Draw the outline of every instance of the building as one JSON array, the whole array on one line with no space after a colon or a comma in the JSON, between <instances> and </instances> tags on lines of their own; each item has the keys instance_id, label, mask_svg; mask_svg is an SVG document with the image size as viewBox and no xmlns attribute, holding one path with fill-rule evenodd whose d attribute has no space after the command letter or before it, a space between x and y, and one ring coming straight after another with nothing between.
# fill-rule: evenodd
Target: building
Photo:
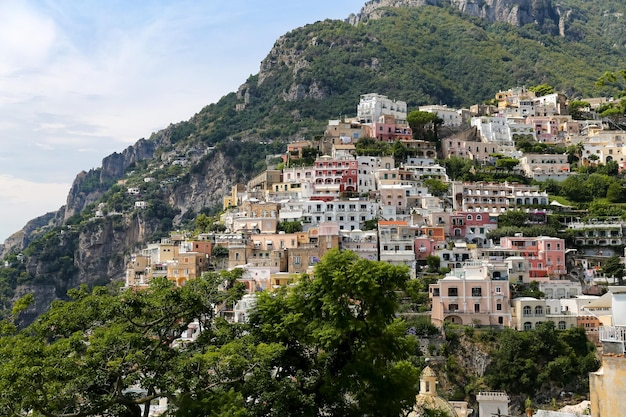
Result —
<instances>
[{"instance_id":1,"label":"building","mask_svg":"<svg viewBox=\"0 0 626 417\"><path fill-rule=\"evenodd\" d=\"M611 287L611 299L613 312L611 326L600 327L599 338L603 346L602 357L602 366L598 371L590 373L589 378L590 386L591 416L596 417L614 416L623 415L626 408L626 362L626 286Z\"/></svg>"},{"instance_id":2,"label":"building","mask_svg":"<svg viewBox=\"0 0 626 417\"><path fill-rule=\"evenodd\" d=\"M359 103L357 107L357 119L362 123L366 123L370 124L378 120L383 115L393 115L399 124L406 124L407 110L407 102L391 100L386 96L373 93L366 94L361 95Z\"/></svg>"},{"instance_id":3,"label":"building","mask_svg":"<svg viewBox=\"0 0 626 417\"><path fill-rule=\"evenodd\" d=\"M415 277L416 266L416 262L414 246L416 231L405 221L387 221L379 220L378 225L379 255L379 261L387 262L396 265L405 265L409 267L411 277Z\"/></svg>"},{"instance_id":4,"label":"building","mask_svg":"<svg viewBox=\"0 0 626 417\"><path fill-rule=\"evenodd\" d=\"M478 417L485 417L504 416L509 415L508 408L510 400L507 394L504 392L498 391L500 392L479 392L476 397L476 401L479 403Z\"/></svg>"},{"instance_id":5,"label":"building","mask_svg":"<svg viewBox=\"0 0 626 417\"><path fill-rule=\"evenodd\" d=\"M340 230L339 248L342 250L349 250L355 252L360 257L365 259L377 261L378 259L378 236L375 230L362 231L362 230L357 229L355 230Z\"/></svg>"},{"instance_id":6,"label":"building","mask_svg":"<svg viewBox=\"0 0 626 417\"><path fill-rule=\"evenodd\" d=\"M557 312L551 312L545 299L538 299L531 297L519 297L512 300L512 304L513 328L522 331L528 331L532 329L536 329L538 325L544 322L550 321L554 323L556 328L560 330L564 330L578 326L578 320L576 315Z\"/></svg>"},{"instance_id":7,"label":"building","mask_svg":"<svg viewBox=\"0 0 626 417\"><path fill-rule=\"evenodd\" d=\"M315 187L316 191L330 185L334 185L338 192L358 192L358 161L354 158L338 159L334 159L330 156L325 155L318 158L315 162Z\"/></svg>"},{"instance_id":8,"label":"building","mask_svg":"<svg viewBox=\"0 0 626 417\"><path fill-rule=\"evenodd\" d=\"M510 209L517 208L522 208L526 206L549 205L549 198L547 192L541 191L538 187L515 183L462 182L452 182L453 205L455 210L475 212L503 212Z\"/></svg>"},{"instance_id":9,"label":"building","mask_svg":"<svg viewBox=\"0 0 626 417\"><path fill-rule=\"evenodd\" d=\"M501 271L496 271L486 263L480 262L466 262L464 268L454 270L435 284L429 284L429 294L432 304L431 319L436 326L443 326L444 321L464 325L497 326L511 327L510 294L508 277L502 275Z\"/></svg>"},{"instance_id":10,"label":"building","mask_svg":"<svg viewBox=\"0 0 626 417\"><path fill-rule=\"evenodd\" d=\"M442 126L452 126L457 127L461 125L463 121L460 113L457 109L449 108L445 105L428 105L424 106L419 106L419 110L422 111L436 114L439 119L443 120Z\"/></svg>"},{"instance_id":11,"label":"building","mask_svg":"<svg viewBox=\"0 0 626 417\"><path fill-rule=\"evenodd\" d=\"M529 261L529 276L531 280L534 279L543 278L547 281L549 277L564 275L567 271L565 265L565 240L560 238L545 236L533 237L516 236L512 237L502 237L500 240L500 246L505 249L516 250L519 256L526 257Z\"/></svg>"},{"instance_id":12,"label":"building","mask_svg":"<svg viewBox=\"0 0 626 417\"><path fill-rule=\"evenodd\" d=\"M370 137L376 138L379 141L394 143L397 141L408 141L412 140L412 131L405 120L396 120L396 116L387 114L388 115L382 115L375 121L366 127L366 134Z\"/></svg>"},{"instance_id":13,"label":"building","mask_svg":"<svg viewBox=\"0 0 626 417\"><path fill-rule=\"evenodd\" d=\"M420 377L420 390L417 396L413 410L409 413L407 417L419 417L432 415L431 412L440 412L436 415L445 415L451 417L467 417L471 414L473 410L468 408L467 402L463 401L448 401L439 396L436 388L438 383L436 373L427 365L422 371Z\"/></svg>"},{"instance_id":14,"label":"building","mask_svg":"<svg viewBox=\"0 0 626 417\"><path fill-rule=\"evenodd\" d=\"M492 230L496 229L498 225L498 217L492 213L486 212L470 212L458 211L450 215L449 232L449 236L453 239L463 239L470 243L474 243L480 246L487 244L487 234Z\"/></svg>"},{"instance_id":15,"label":"building","mask_svg":"<svg viewBox=\"0 0 626 417\"><path fill-rule=\"evenodd\" d=\"M527 177L540 181L551 179L555 181L562 181L572 175L569 164L567 155L549 154L526 154L519 159L520 162L519 166Z\"/></svg>"}]
</instances>

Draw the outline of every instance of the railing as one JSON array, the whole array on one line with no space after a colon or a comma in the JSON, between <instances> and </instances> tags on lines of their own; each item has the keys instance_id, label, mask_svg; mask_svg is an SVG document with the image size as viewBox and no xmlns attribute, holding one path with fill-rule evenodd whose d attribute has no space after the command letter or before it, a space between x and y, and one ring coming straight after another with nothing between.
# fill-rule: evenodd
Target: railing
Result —
<instances>
[{"instance_id":1,"label":"railing","mask_svg":"<svg viewBox=\"0 0 626 417\"><path fill-rule=\"evenodd\" d=\"M626 341L626 326L604 326L600 328L600 337L599 337L601 341Z\"/></svg>"}]
</instances>

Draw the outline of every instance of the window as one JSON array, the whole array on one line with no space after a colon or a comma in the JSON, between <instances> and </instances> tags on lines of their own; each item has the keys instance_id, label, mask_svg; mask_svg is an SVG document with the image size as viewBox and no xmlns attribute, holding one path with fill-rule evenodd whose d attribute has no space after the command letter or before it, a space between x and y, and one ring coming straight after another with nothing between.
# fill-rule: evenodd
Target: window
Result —
<instances>
[{"instance_id":1,"label":"window","mask_svg":"<svg viewBox=\"0 0 626 417\"><path fill-rule=\"evenodd\" d=\"M495 292L499 294L502 293L502 288L498 286L498 287L495 288Z\"/></svg>"},{"instance_id":2,"label":"window","mask_svg":"<svg viewBox=\"0 0 626 417\"><path fill-rule=\"evenodd\" d=\"M478 297L482 296L482 288L480 287L473 287L472 290L472 296Z\"/></svg>"},{"instance_id":3,"label":"window","mask_svg":"<svg viewBox=\"0 0 626 417\"><path fill-rule=\"evenodd\" d=\"M301 263L301 257L299 256L295 256L294 259L294 264L296 265L300 265Z\"/></svg>"},{"instance_id":4,"label":"window","mask_svg":"<svg viewBox=\"0 0 626 417\"><path fill-rule=\"evenodd\" d=\"M535 309L535 315L538 316L543 316L543 307L541 306L536 306Z\"/></svg>"},{"instance_id":5,"label":"window","mask_svg":"<svg viewBox=\"0 0 626 417\"><path fill-rule=\"evenodd\" d=\"M454 304L449 304L449 311L458 311L458 304L452 303Z\"/></svg>"},{"instance_id":6,"label":"window","mask_svg":"<svg viewBox=\"0 0 626 417\"><path fill-rule=\"evenodd\" d=\"M524 306L523 309L523 315L524 317L528 317L532 316L532 308L529 306Z\"/></svg>"},{"instance_id":7,"label":"window","mask_svg":"<svg viewBox=\"0 0 626 417\"><path fill-rule=\"evenodd\" d=\"M448 288L448 296L458 296L458 289L455 287L450 287L452 288Z\"/></svg>"},{"instance_id":8,"label":"window","mask_svg":"<svg viewBox=\"0 0 626 417\"><path fill-rule=\"evenodd\" d=\"M432 289L432 292L433 296L439 297L440 295L440 290L439 288L436 288Z\"/></svg>"},{"instance_id":9,"label":"window","mask_svg":"<svg viewBox=\"0 0 626 417\"><path fill-rule=\"evenodd\" d=\"M559 321L558 324L558 329L561 330L566 330L566 322L564 321Z\"/></svg>"},{"instance_id":10,"label":"window","mask_svg":"<svg viewBox=\"0 0 626 417\"><path fill-rule=\"evenodd\" d=\"M503 318L504 317L500 316L498 318L498 324L503 324Z\"/></svg>"},{"instance_id":11,"label":"window","mask_svg":"<svg viewBox=\"0 0 626 417\"><path fill-rule=\"evenodd\" d=\"M523 329L526 331L531 330L532 328L532 323L528 322L525 322L523 325Z\"/></svg>"},{"instance_id":12,"label":"window","mask_svg":"<svg viewBox=\"0 0 626 417\"><path fill-rule=\"evenodd\" d=\"M501 303L497 303L496 306L496 310L498 311L502 311L502 305Z\"/></svg>"},{"instance_id":13,"label":"window","mask_svg":"<svg viewBox=\"0 0 626 417\"><path fill-rule=\"evenodd\" d=\"M480 313L480 305L479 303L475 303L474 306L474 312L476 313Z\"/></svg>"}]
</instances>

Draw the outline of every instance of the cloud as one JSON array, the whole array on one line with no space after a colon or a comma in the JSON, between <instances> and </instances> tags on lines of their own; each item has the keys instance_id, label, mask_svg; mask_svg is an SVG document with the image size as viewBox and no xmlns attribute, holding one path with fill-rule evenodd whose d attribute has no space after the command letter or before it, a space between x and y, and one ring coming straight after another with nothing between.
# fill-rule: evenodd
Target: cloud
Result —
<instances>
[{"instance_id":1,"label":"cloud","mask_svg":"<svg viewBox=\"0 0 626 417\"><path fill-rule=\"evenodd\" d=\"M70 188L70 184L37 182L30 181L6 175L0 175L0 210L0 242L3 242L8 236L17 231L30 220L51 211L55 211L65 203L65 198Z\"/></svg>"},{"instance_id":2,"label":"cloud","mask_svg":"<svg viewBox=\"0 0 626 417\"><path fill-rule=\"evenodd\" d=\"M5 76L27 72L30 68L38 66L48 58L53 48L56 37L56 27L52 20L28 8L24 3L15 1L2 1L0 5L0 54L3 58L0 62L0 76Z\"/></svg>"}]
</instances>

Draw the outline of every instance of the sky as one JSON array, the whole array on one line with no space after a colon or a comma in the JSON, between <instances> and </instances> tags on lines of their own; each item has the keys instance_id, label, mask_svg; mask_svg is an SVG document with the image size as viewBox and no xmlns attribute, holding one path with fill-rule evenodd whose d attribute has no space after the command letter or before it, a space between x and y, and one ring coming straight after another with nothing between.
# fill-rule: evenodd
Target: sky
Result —
<instances>
[{"instance_id":1,"label":"sky","mask_svg":"<svg viewBox=\"0 0 626 417\"><path fill-rule=\"evenodd\" d=\"M236 90L252 74L258 73L261 60L267 55L277 38L295 28L324 19L344 19L360 10L366 0L206 0L202 1L170 0L0 0L0 243L34 218L64 206L72 182L77 174L101 166L102 159L173 123L188 119L203 107Z\"/></svg>"}]
</instances>

